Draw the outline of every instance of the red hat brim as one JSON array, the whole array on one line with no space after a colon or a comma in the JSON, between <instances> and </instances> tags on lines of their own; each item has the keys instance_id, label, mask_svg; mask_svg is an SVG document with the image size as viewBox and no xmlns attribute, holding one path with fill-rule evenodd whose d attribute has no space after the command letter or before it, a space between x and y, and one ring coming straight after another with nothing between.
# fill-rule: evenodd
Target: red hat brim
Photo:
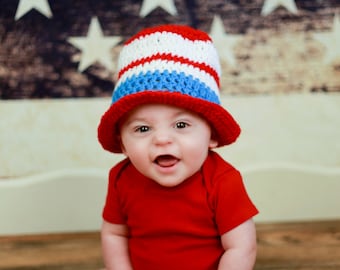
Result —
<instances>
[{"instance_id":1,"label":"red hat brim","mask_svg":"<svg viewBox=\"0 0 340 270\"><path fill-rule=\"evenodd\" d=\"M201 116L211 125L214 138L218 143L218 147L230 144L236 141L241 131L241 130L238 124L229 112L220 105L198 98L191 97L191 96L176 92L164 91L147 91L128 95L120 99L111 105L109 109L103 114L98 127L98 139L104 149L114 153L122 153L120 140L119 139L119 130L118 123L126 113L143 104L165 104L180 107L194 112Z\"/></svg>"}]
</instances>

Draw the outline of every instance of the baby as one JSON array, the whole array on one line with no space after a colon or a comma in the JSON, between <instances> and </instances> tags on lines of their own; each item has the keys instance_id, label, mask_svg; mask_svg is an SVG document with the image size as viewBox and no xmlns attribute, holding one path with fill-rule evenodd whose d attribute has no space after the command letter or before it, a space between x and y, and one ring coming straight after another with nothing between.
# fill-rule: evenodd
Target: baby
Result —
<instances>
[{"instance_id":1,"label":"baby","mask_svg":"<svg viewBox=\"0 0 340 270\"><path fill-rule=\"evenodd\" d=\"M239 172L212 149L233 143L240 134L240 128L236 121L220 103L219 93L220 67L218 56L210 38L206 33L187 26L173 25L163 25L145 29L126 41L120 54L118 65L119 71L117 84L113 92L112 104L102 117L98 129L98 138L104 149L114 153L122 153L127 157L111 169L105 206L103 210L102 243L104 262L107 269L132 270L201 270L234 269L238 270L253 269L256 256L256 233L253 218L258 212L248 196Z\"/></svg>"}]
</instances>

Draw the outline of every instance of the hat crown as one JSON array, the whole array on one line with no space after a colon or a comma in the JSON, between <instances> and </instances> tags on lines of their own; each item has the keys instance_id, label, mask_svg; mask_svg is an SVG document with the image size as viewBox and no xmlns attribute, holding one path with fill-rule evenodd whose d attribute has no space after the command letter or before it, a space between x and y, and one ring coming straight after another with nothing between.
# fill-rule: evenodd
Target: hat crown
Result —
<instances>
[{"instance_id":1,"label":"hat crown","mask_svg":"<svg viewBox=\"0 0 340 270\"><path fill-rule=\"evenodd\" d=\"M145 29L126 41L121 51L118 61L118 79L113 94L112 101L113 103L126 96L146 91L164 91L177 92L219 104L220 102L219 95L220 65L217 52L210 37L204 32L187 26L177 25L164 25Z\"/></svg>"}]
</instances>

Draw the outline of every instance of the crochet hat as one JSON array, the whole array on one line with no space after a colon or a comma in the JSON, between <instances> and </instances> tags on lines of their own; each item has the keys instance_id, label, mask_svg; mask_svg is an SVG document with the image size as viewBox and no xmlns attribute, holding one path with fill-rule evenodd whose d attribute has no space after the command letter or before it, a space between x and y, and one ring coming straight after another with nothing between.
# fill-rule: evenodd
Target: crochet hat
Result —
<instances>
[{"instance_id":1,"label":"crochet hat","mask_svg":"<svg viewBox=\"0 0 340 270\"><path fill-rule=\"evenodd\" d=\"M175 25L163 25L145 29L126 41L121 51L118 62L118 79L112 97L112 104L102 117L98 127L98 139L104 149L116 153L122 153L119 137L118 122L125 114L139 105L150 103L166 104L184 108L195 112L207 120L211 125L214 138L218 141L218 146L230 144L236 140L240 133L239 126L230 114L221 106L219 95L220 65L217 53L211 39L206 33L187 26Z\"/></svg>"}]
</instances>

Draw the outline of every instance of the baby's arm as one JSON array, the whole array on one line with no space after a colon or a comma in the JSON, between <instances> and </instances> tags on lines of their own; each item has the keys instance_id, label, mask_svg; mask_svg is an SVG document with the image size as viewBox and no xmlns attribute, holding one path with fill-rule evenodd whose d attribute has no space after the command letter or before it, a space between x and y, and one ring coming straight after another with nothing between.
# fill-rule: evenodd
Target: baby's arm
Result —
<instances>
[{"instance_id":1,"label":"baby's arm","mask_svg":"<svg viewBox=\"0 0 340 270\"><path fill-rule=\"evenodd\" d=\"M222 244L225 251L220 260L219 266L218 270L228 269L229 270L249 270L253 269L255 263L256 257L256 232L254 223L251 218L232 230L222 235L221 238Z\"/></svg>"},{"instance_id":2,"label":"baby's arm","mask_svg":"<svg viewBox=\"0 0 340 270\"><path fill-rule=\"evenodd\" d=\"M113 224L103 221L101 232L102 247L104 262L106 270L117 270L115 269L124 270L132 270L132 268L129 256L128 243L128 230L126 226L118 224Z\"/></svg>"}]
</instances>

